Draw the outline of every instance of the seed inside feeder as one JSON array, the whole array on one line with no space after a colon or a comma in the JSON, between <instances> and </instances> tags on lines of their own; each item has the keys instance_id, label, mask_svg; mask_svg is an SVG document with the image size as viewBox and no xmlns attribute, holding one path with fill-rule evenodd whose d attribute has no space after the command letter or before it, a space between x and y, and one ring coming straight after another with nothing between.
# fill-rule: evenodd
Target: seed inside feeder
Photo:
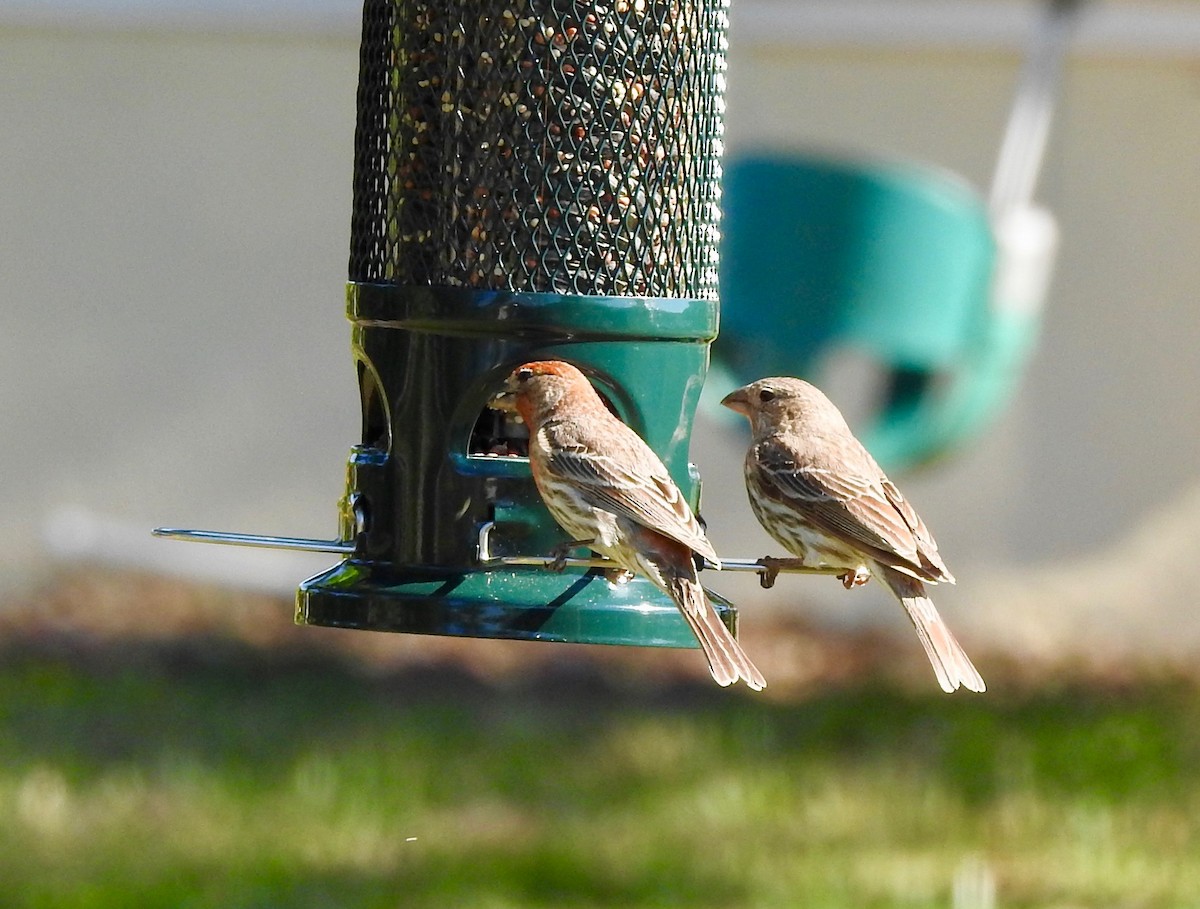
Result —
<instances>
[{"instance_id":1,"label":"seed inside feeder","mask_svg":"<svg viewBox=\"0 0 1200 909\"><path fill-rule=\"evenodd\" d=\"M360 98L354 235L350 278L355 281L467 286L498 290L705 298L716 296L716 233L711 222L718 200L724 10L721 2L533 0L516 11L509 0L428 4L402 0L367 0L363 60L375 62ZM698 255L670 256L663 249L699 250ZM448 159L456 163L449 174L440 164Z\"/></svg>"}]
</instances>

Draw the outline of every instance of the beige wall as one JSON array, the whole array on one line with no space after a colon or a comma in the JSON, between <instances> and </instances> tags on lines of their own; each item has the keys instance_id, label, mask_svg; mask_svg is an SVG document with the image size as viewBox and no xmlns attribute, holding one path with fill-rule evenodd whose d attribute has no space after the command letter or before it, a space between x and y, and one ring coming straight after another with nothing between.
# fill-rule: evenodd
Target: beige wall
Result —
<instances>
[{"instance_id":1,"label":"beige wall","mask_svg":"<svg viewBox=\"0 0 1200 909\"><path fill-rule=\"evenodd\" d=\"M1004 457L1018 458L1025 501L1017 506L1019 532L1006 535L1004 547L1023 557L1074 552L1112 538L1118 527L1155 502L1167 501L1200 468L1200 307L1200 154L1200 70L1185 62L1163 64L1090 58L1072 63L1039 197L1058 216L1063 236L1058 273L1050 298L1041 350L1010 424L1021 443ZM796 61L782 48L750 47L733 59L729 124L732 151L764 143L786 146L816 145L886 153L946 165L987 188L1015 77L1015 59L994 55L810 54Z\"/></svg>"},{"instance_id":2,"label":"beige wall","mask_svg":"<svg viewBox=\"0 0 1200 909\"><path fill-rule=\"evenodd\" d=\"M331 536L345 455L357 432L357 405L341 303L348 235L356 41L352 38L0 28L0 507L0 570L39 562L41 520L60 505L78 505L140 525L169 524ZM1018 608L1023 630L1012 631L1004 606L1013 576L1061 558L1064 566L1108 546L1122 550L1128 529L1163 507L1191 508L1182 494L1200 475L1200 306L1200 77L1194 60L1155 61L1088 56L1072 63L1040 195L1059 218L1064 242L1040 351L1011 413L979 446L948 465L905 480L962 583L941 600L959 627L997 640L1034 641L1043 609L1118 630L1143 608L1172 615L1173 641L1200 639L1186 585L1156 592L1156 579L1191 571L1192 536L1180 531L1164 549L1182 563L1164 566L1143 552L1135 569L1147 578L1104 606L1106 592L1047 593ZM880 50L793 49L736 40L730 69L729 146L734 151L759 144L845 148L905 156L953 168L980 186L988 182L1015 78L1016 57L997 53L897 53ZM717 546L732 554L757 555L768 546L746 512L738 480L741 441L705 423L694 442ZM901 622L874 592L847 594L818 579L796 579L764 599L750 578L720 581L747 608L795 600L852 617L868 612L894 628Z\"/></svg>"},{"instance_id":3,"label":"beige wall","mask_svg":"<svg viewBox=\"0 0 1200 909\"><path fill-rule=\"evenodd\" d=\"M1194 59L1155 60L1089 55L1071 61L1039 195L1060 221L1062 245L1040 348L1011 412L977 447L949 464L904 480L959 576L961 585L939 597L958 625L1032 644L1039 633L1060 642L1085 633L1092 645L1119 649L1131 629L1175 650L1200 644L1194 589L1186 580L1200 556L1200 496L1200 443L1200 72ZM731 152L757 146L842 148L904 157L946 166L987 188L1014 86L1018 59L1008 55L833 50L798 53L782 46L738 45L735 32L728 122ZM1017 614L1027 623L1019 635L1008 627ZM1010 605L1014 586L1024 591L1019 609ZM720 494L706 486L709 510ZM746 539L739 527L727 539Z\"/></svg>"},{"instance_id":4,"label":"beige wall","mask_svg":"<svg viewBox=\"0 0 1200 909\"><path fill-rule=\"evenodd\" d=\"M332 536L345 456L359 423L344 307L356 58L353 41L176 33L9 30L0 31L0 205L5 225L0 251L0 400L7 430L0 439L0 533L8 559L26 553L42 517L61 505L76 504L133 521Z\"/></svg>"}]
</instances>

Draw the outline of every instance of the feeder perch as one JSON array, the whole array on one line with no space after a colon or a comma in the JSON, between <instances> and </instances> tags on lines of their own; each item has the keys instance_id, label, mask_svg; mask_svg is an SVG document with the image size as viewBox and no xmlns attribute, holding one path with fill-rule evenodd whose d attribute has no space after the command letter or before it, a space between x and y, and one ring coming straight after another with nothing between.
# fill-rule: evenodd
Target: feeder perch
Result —
<instances>
[{"instance_id":1,"label":"feeder perch","mask_svg":"<svg viewBox=\"0 0 1200 909\"><path fill-rule=\"evenodd\" d=\"M695 507L699 481L687 458L691 427L717 325L717 233L727 13L721 0L476 0L441 3L369 0L364 7L358 92L347 313L361 396L362 436L350 455L338 539L306 547L344 553L344 561L299 586L296 621L309 625L468 636L690 647L696 642L671 601L643 578L612 586L592 558L568 559L561 573L546 571L547 553L566 540L538 498L524 453L523 428L485 407L514 366L533 359L567 359L585 371L615 412L654 448ZM288 547L305 541L208 533L218 541ZM725 624L736 631L736 614L728 602L713 598ZM188 531L163 531L167 535L204 539Z\"/></svg>"}]
</instances>

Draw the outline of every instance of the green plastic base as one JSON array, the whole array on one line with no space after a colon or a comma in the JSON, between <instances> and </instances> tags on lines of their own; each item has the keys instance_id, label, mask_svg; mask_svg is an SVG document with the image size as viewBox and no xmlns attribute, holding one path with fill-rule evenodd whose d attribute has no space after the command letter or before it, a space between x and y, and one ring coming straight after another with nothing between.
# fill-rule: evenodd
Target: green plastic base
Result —
<instances>
[{"instance_id":1,"label":"green plastic base","mask_svg":"<svg viewBox=\"0 0 1200 909\"><path fill-rule=\"evenodd\" d=\"M400 571L374 563L348 560L302 583L297 593L296 622L300 624L393 632L579 643L696 648L698 643L669 597L640 577L622 585L612 585L596 571L552 573L538 568L509 568L456 573L409 570ZM723 621L736 636L737 611L727 600L709 594Z\"/></svg>"}]
</instances>

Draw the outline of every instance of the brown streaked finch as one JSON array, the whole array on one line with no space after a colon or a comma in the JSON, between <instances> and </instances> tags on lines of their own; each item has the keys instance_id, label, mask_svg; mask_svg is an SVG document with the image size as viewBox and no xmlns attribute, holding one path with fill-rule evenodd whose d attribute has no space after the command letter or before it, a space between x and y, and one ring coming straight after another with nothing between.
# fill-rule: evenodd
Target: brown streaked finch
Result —
<instances>
[{"instance_id":1,"label":"brown streaked finch","mask_svg":"<svg viewBox=\"0 0 1200 909\"><path fill-rule=\"evenodd\" d=\"M743 386L726 396L721 404L749 418L753 437L744 464L749 501L757 519L771 536L806 565L845 569L839 577L847 589L864 583L873 575L881 579L901 602L913 624L943 690L950 692L962 687L981 692L986 689L983 680L926 595L925 584L954 583L925 524L853 434L836 406L816 387L796 378L772 377Z\"/></svg>"},{"instance_id":2,"label":"brown streaked finch","mask_svg":"<svg viewBox=\"0 0 1200 909\"><path fill-rule=\"evenodd\" d=\"M528 362L513 371L491 407L517 411L529 430L529 459L534 482L549 512L575 543L601 553L626 571L643 575L673 600L698 640L715 681L725 687L741 678L753 690L765 688L765 680L719 617L700 584L695 558L697 554L719 568L720 560L662 461L631 428L611 413L582 371L563 361Z\"/></svg>"}]
</instances>

